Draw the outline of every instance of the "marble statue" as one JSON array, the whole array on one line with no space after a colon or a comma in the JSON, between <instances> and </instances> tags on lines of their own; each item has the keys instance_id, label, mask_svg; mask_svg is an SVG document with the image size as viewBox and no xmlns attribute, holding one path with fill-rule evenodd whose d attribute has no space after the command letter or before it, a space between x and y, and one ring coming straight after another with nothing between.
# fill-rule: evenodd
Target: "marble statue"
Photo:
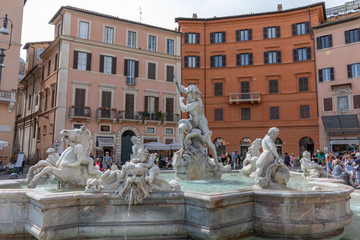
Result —
<instances>
[{"instance_id":1,"label":"marble statue","mask_svg":"<svg viewBox=\"0 0 360 240\"><path fill-rule=\"evenodd\" d=\"M140 139L135 136L132 136L131 139L132 144L133 142L132 150L133 154L132 158L137 158L137 154L139 149L144 148L144 146L141 142Z\"/></svg>"},{"instance_id":2,"label":"marble statue","mask_svg":"<svg viewBox=\"0 0 360 240\"><path fill-rule=\"evenodd\" d=\"M263 189L267 188L276 189L287 189L287 183L290 177L290 174L288 169L280 159L274 142L277 138L279 134L279 129L275 127L269 129L268 134L263 138L262 143L262 147L263 151L258 158L256 162L256 168L254 176L255 180L255 188Z\"/></svg>"},{"instance_id":3,"label":"marble statue","mask_svg":"<svg viewBox=\"0 0 360 240\"><path fill-rule=\"evenodd\" d=\"M158 166L154 162L157 154L151 154L144 148L142 144L140 144L134 148L138 151L133 155L137 157L132 159L123 166L121 170L108 170L98 179L89 179L84 192L90 193L95 192L104 192L117 194L122 198L132 204L137 204L142 203L145 198L148 197L151 192L168 191L176 191L180 190L180 186L174 179L169 183L159 176L160 170Z\"/></svg>"},{"instance_id":4,"label":"marble statue","mask_svg":"<svg viewBox=\"0 0 360 240\"><path fill-rule=\"evenodd\" d=\"M64 141L70 145L64 151L56 161L57 156L52 154L48 158L46 163L42 163L37 166L35 165L27 177L28 181L28 188L35 188L38 183L43 176L53 176L58 182L58 188L72 188L85 187L87 179L92 178L99 178L102 173L93 165L93 159L89 155L93 143L93 139L89 130L81 126L81 129L63 130L59 133L62 137L61 141Z\"/></svg>"},{"instance_id":5,"label":"marble statue","mask_svg":"<svg viewBox=\"0 0 360 240\"><path fill-rule=\"evenodd\" d=\"M243 174L252 178L254 178L254 174L256 169L256 162L260 155L260 149L262 144L262 140L261 138L257 138L251 145L248 149L245 159L243 163L243 168L239 171L243 173Z\"/></svg>"},{"instance_id":6,"label":"marble statue","mask_svg":"<svg viewBox=\"0 0 360 240\"><path fill-rule=\"evenodd\" d=\"M302 172L303 170L303 174L305 177L316 178L320 178L322 175L322 167L316 163L312 161L311 160L311 153L308 151L304 151L303 154L302 158L300 159L301 167Z\"/></svg>"},{"instance_id":7,"label":"marble statue","mask_svg":"<svg viewBox=\"0 0 360 240\"><path fill-rule=\"evenodd\" d=\"M204 114L204 107L201 98L199 88L195 85L191 85L187 87L182 86L181 84L176 82L176 83L179 88L180 94L184 92L187 96L186 105L184 101L184 97L180 97L180 107L181 111L188 114L188 119L181 119L178 124L179 128L179 138L182 148L174 154L173 161L173 165L177 178L184 180L218 179L221 178L222 168L217 159L216 160L217 155L215 145L212 143L211 138L212 133L209 129L207 120ZM209 158L204 150L205 144L214 158Z\"/></svg>"}]
</instances>

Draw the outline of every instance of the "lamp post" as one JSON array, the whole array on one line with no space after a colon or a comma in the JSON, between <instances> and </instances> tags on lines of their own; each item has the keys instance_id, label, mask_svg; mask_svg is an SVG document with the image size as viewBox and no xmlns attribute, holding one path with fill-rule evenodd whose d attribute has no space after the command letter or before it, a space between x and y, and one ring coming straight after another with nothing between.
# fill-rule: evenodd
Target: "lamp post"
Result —
<instances>
[{"instance_id":1,"label":"lamp post","mask_svg":"<svg viewBox=\"0 0 360 240\"><path fill-rule=\"evenodd\" d=\"M0 88L1 86L1 82L2 68L6 66L3 63L4 59L6 55L5 55L4 51L9 50L11 46L11 42L13 26L13 22L9 19L7 14L6 13L5 18L0 18L0 20L3 19L3 26L0 30L0 33L4 35L8 35L10 34L9 42L8 43L8 47L6 48L0 48ZM7 27L8 23L8 21L10 21L11 25L10 32L9 29Z\"/></svg>"}]
</instances>

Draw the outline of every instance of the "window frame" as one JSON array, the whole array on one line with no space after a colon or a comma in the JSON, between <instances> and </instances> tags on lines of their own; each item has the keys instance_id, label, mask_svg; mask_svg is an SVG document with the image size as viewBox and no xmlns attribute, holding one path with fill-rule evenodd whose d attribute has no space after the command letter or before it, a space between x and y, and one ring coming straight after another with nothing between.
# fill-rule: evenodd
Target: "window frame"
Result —
<instances>
[{"instance_id":1,"label":"window frame","mask_svg":"<svg viewBox=\"0 0 360 240\"><path fill-rule=\"evenodd\" d=\"M104 29L104 42L110 44L114 44L115 28L110 26L105 26ZM108 35L109 35L107 32L108 29L111 29L112 30L111 41L108 39Z\"/></svg>"},{"instance_id":2,"label":"window frame","mask_svg":"<svg viewBox=\"0 0 360 240\"><path fill-rule=\"evenodd\" d=\"M327 34L329 35L324 35L316 38L317 49L319 50L322 49L331 48L333 45L332 38L332 34Z\"/></svg>"},{"instance_id":3,"label":"window frame","mask_svg":"<svg viewBox=\"0 0 360 240\"><path fill-rule=\"evenodd\" d=\"M213 86L214 86L214 96L223 96L223 83L221 82L215 82Z\"/></svg>"},{"instance_id":4,"label":"window frame","mask_svg":"<svg viewBox=\"0 0 360 240\"><path fill-rule=\"evenodd\" d=\"M309 78L307 77L299 77L298 80L299 92L309 92ZM306 78L306 84L302 83L304 84L301 84L302 79L304 81Z\"/></svg>"},{"instance_id":5,"label":"window frame","mask_svg":"<svg viewBox=\"0 0 360 240\"><path fill-rule=\"evenodd\" d=\"M218 122L219 121L224 121L224 119L223 112L224 114L223 108L218 108L214 109L214 121Z\"/></svg>"},{"instance_id":6,"label":"window frame","mask_svg":"<svg viewBox=\"0 0 360 240\"><path fill-rule=\"evenodd\" d=\"M263 30L263 38L266 39L270 39L279 38L281 37L280 26L271 26L269 27L264 27Z\"/></svg>"},{"instance_id":7,"label":"window frame","mask_svg":"<svg viewBox=\"0 0 360 240\"><path fill-rule=\"evenodd\" d=\"M149 34L148 37L148 46L147 50L152 52L156 52L157 50L157 37L158 36Z\"/></svg>"},{"instance_id":8,"label":"window frame","mask_svg":"<svg viewBox=\"0 0 360 240\"><path fill-rule=\"evenodd\" d=\"M239 29L241 30L236 30L235 35L236 33L236 40L237 42L242 41L248 41L252 40L252 29Z\"/></svg>"},{"instance_id":9,"label":"window frame","mask_svg":"<svg viewBox=\"0 0 360 240\"><path fill-rule=\"evenodd\" d=\"M137 37L137 32L129 30L127 32L127 47L134 48L136 48L137 44L136 45Z\"/></svg>"},{"instance_id":10,"label":"window frame","mask_svg":"<svg viewBox=\"0 0 360 240\"><path fill-rule=\"evenodd\" d=\"M251 120L251 112L250 108L241 108L241 120L243 121L247 121Z\"/></svg>"},{"instance_id":11,"label":"window frame","mask_svg":"<svg viewBox=\"0 0 360 240\"><path fill-rule=\"evenodd\" d=\"M78 34L78 38L83 39L89 40L88 39L90 38L89 34L90 36L89 32L90 34L90 22L81 20L80 19L79 23L78 27L79 26L78 30L79 28ZM86 26L82 24L87 24L87 29L86 34L83 32L86 30L82 30L82 26ZM86 35L86 37L85 37L81 35Z\"/></svg>"},{"instance_id":12,"label":"window frame","mask_svg":"<svg viewBox=\"0 0 360 240\"><path fill-rule=\"evenodd\" d=\"M271 120L280 120L280 114L279 107L277 106L273 106L269 108L270 115L269 118Z\"/></svg>"},{"instance_id":13,"label":"window frame","mask_svg":"<svg viewBox=\"0 0 360 240\"><path fill-rule=\"evenodd\" d=\"M310 105L300 105L300 119L310 119L311 115L310 109Z\"/></svg>"},{"instance_id":14,"label":"window frame","mask_svg":"<svg viewBox=\"0 0 360 240\"><path fill-rule=\"evenodd\" d=\"M174 55L175 43L174 39L171 39L167 38L166 41L166 53L169 55ZM172 41L172 45L168 43L171 43Z\"/></svg>"}]
</instances>

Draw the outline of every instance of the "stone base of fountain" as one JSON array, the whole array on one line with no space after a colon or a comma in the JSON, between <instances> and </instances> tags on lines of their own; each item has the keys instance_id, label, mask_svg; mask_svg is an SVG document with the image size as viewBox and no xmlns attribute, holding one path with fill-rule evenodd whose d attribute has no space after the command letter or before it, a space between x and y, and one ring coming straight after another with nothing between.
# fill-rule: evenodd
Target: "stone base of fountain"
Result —
<instances>
[{"instance_id":1,"label":"stone base of fountain","mask_svg":"<svg viewBox=\"0 0 360 240\"><path fill-rule=\"evenodd\" d=\"M39 239L70 239L75 238L108 239L112 238L121 239L238 239L253 235L268 238L297 238L301 239L324 238L337 235L342 232L344 227L353 220L353 215L350 209L350 195L353 190L351 187L341 184L321 182L311 182L309 184L325 190L300 192L294 191L278 191L245 189L223 193L208 194L193 192L154 192L142 204L129 206L127 201L120 199L117 195L105 193L88 194L82 191L74 192L51 193L40 189L0 189L0 238L22 238L34 236Z\"/></svg>"}]
</instances>

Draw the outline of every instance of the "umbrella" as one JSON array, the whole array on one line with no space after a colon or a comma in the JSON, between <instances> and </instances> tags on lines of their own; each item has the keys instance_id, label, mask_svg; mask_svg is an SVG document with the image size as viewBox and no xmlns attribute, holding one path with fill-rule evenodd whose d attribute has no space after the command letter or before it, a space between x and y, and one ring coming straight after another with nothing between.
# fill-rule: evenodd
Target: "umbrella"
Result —
<instances>
[{"instance_id":1,"label":"umbrella","mask_svg":"<svg viewBox=\"0 0 360 240\"><path fill-rule=\"evenodd\" d=\"M180 142L173 142L175 143L167 144L167 146L169 146L171 150L177 150L181 149L181 145Z\"/></svg>"},{"instance_id":2,"label":"umbrella","mask_svg":"<svg viewBox=\"0 0 360 240\"><path fill-rule=\"evenodd\" d=\"M150 143L145 143L144 145L147 150L170 150L170 147L167 145L162 143L154 142L148 142Z\"/></svg>"}]
</instances>

